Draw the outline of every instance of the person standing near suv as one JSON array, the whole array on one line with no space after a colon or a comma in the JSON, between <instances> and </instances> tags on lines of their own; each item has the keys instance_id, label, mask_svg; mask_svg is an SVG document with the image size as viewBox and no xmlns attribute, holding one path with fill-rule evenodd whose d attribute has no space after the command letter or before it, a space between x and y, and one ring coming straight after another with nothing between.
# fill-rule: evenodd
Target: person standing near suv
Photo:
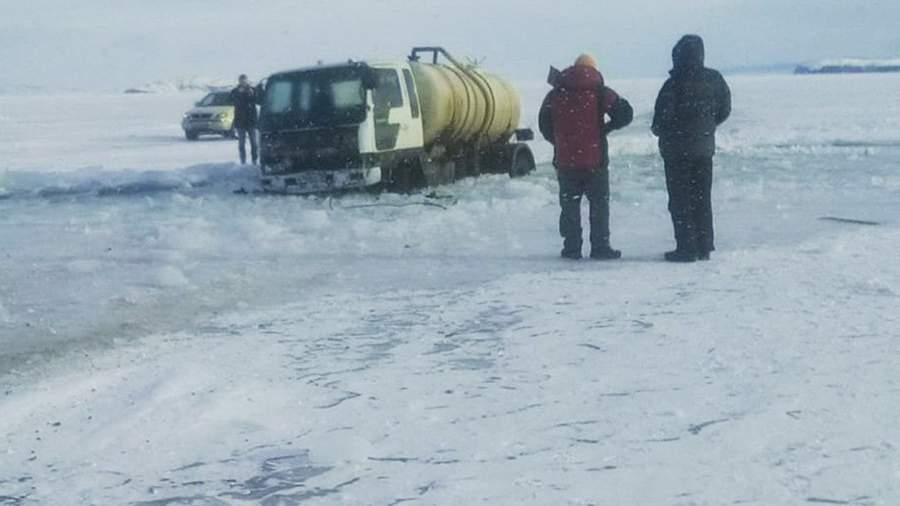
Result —
<instances>
[{"instance_id":1,"label":"person standing near suv","mask_svg":"<svg viewBox=\"0 0 900 506\"><path fill-rule=\"evenodd\" d=\"M239 154L241 163L246 164L246 151L245 144L248 137L250 143L252 164L258 164L258 146L257 131L258 121L257 104L258 100L257 90L250 86L247 75L243 74L239 76L238 86L231 91L231 96L234 107L234 127L238 134Z\"/></svg>"},{"instance_id":2,"label":"person standing near suv","mask_svg":"<svg viewBox=\"0 0 900 506\"><path fill-rule=\"evenodd\" d=\"M559 229L564 241L561 257L574 260L582 258L582 240L581 209L582 197L586 195L590 205L589 215L591 251L590 258L598 260L613 260L621 257L621 252L610 246L609 203L610 196L608 134L630 124L633 118L633 109L627 101L605 85L595 59L587 54L578 57L575 64L557 75L551 74L552 89L545 98L539 113L539 128L544 138L554 146L554 165L557 170L561 211Z\"/></svg>"},{"instance_id":3,"label":"person standing near suv","mask_svg":"<svg viewBox=\"0 0 900 506\"><path fill-rule=\"evenodd\" d=\"M717 129L731 114L731 92L720 72L704 67L705 52L703 39L696 35L686 35L677 43L672 52L673 69L657 97L652 127L653 134L659 137L659 147L664 163L670 210L676 243L676 249L665 254L665 260L672 262L693 262L697 260L709 260L711 252L715 250L711 196L713 173L713 159L716 149L715 134Z\"/></svg>"}]
</instances>

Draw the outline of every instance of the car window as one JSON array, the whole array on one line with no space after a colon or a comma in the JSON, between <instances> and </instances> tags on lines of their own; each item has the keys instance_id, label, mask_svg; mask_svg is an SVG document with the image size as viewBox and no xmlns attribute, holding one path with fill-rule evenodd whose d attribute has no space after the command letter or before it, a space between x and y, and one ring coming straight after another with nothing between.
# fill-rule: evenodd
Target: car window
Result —
<instances>
[{"instance_id":1,"label":"car window","mask_svg":"<svg viewBox=\"0 0 900 506\"><path fill-rule=\"evenodd\" d=\"M375 109L386 109L395 108L403 106L403 98L398 75L396 71L392 69L375 69L375 74L377 82L377 87L374 94Z\"/></svg>"},{"instance_id":2,"label":"car window","mask_svg":"<svg viewBox=\"0 0 900 506\"><path fill-rule=\"evenodd\" d=\"M221 93L216 93L214 99L213 106L226 106L233 105L232 101L231 92L223 92Z\"/></svg>"},{"instance_id":3,"label":"car window","mask_svg":"<svg viewBox=\"0 0 900 506\"><path fill-rule=\"evenodd\" d=\"M409 70L404 69L403 73L408 95L409 96L412 118L419 118L419 107L417 95L415 90L413 76Z\"/></svg>"},{"instance_id":4,"label":"car window","mask_svg":"<svg viewBox=\"0 0 900 506\"><path fill-rule=\"evenodd\" d=\"M339 108L346 108L355 106L364 105L364 96L358 79L350 80L331 82L331 94L334 107Z\"/></svg>"},{"instance_id":5,"label":"car window","mask_svg":"<svg viewBox=\"0 0 900 506\"><path fill-rule=\"evenodd\" d=\"M222 92L220 93L211 93L206 96L200 101L199 105L205 107L210 107L227 106L232 105L231 94L228 92Z\"/></svg>"},{"instance_id":6,"label":"car window","mask_svg":"<svg viewBox=\"0 0 900 506\"><path fill-rule=\"evenodd\" d=\"M267 97L266 101L268 110L273 113L282 113L291 110L291 97L293 89L293 84L289 81L273 81L267 87Z\"/></svg>"}]
</instances>

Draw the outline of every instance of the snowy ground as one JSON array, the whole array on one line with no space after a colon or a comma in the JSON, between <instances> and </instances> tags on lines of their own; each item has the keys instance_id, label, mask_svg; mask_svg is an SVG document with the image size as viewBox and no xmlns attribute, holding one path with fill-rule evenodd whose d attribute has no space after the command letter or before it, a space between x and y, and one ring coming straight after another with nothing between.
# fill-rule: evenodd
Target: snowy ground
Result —
<instances>
[{"instance_id":1,"label":"snowy ground","mask_svg":"<svg viewBox=\"0 0 900 506\"><path fill-rule=\"evenodd\" d=\"M613 504L631 505L812 504L892 505L900 503L898 339L900 168L900 76L779 77L734 78L735 116L722 131L715 192L720 250L712 263L673 267L658 260L671 243L661 170L647 126L657 81L611 82L637 107L636 124L613 139L613 241L627 256L615 264L557 261L555 181L548 166L522 181L492 176L437 189L440 198L358 195L329 198L276 198L233 193L255 187L252 171L230 163L236 147L229 141L184 142L176 122L195 97L183 95L0 97L0 342L0 504ZM523 86L532 114L544 87ZM821 220L828 216L880 222L873 227ZM548 159L547 145L536 146L540 158Z\"/></svg>"}]
</instances>

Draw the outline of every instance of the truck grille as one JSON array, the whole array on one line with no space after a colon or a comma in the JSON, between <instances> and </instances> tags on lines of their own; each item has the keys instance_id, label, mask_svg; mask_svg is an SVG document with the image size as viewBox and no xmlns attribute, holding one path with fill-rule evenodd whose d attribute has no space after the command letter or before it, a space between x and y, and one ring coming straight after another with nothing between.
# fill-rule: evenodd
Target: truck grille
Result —
<instances>
[{"instance_id":1,"label":"truck grille","mask_svg":"<svg viewBox=\"0 0 900 506\"><path fill-rule=\"evenodd\" d=\"M358 145L358 126L303 130L263 132L262 151L262 162L272 174L296 172L311 170L331 170L363 167Z\"/></svg>"}]
</instances>

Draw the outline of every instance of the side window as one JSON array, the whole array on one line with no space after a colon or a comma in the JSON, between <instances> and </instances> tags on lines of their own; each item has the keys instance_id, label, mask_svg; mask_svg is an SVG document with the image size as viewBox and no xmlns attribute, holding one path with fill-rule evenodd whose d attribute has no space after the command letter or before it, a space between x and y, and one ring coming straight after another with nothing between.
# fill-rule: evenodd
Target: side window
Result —
<instances>
[{"instance_id":1,"label":"side window","mask_svg":"<svg viewBox=\"0 0 900 506\"><path fill-rule=\"evenodd\" d=\"M374 107L377 119L380 112L387 116L387 110L403 106L403 101L399 78L396 71L392 69L375 69L375 74L377 82L377 87L374 94Z\"/></svg>"},{"instance_id":2,"label":"side window","mask_svg":"<svg viewBox=\"0 0 900 506\"><path fill-rule=\"evenodd\" d=\"M313 91L312 82L304 80L299 83L297 98L299 111L308 112L312 109Z\"/></svg>"},{"instance_id":3,"label":"side window","mask_svg":"<svg viewBox=\"0 0 900 506\"><path fill-rule=\"evenodd\" d=\"M419 118L419 102L416 93L412 73L408 70L404 69L403 71L405 84L407 89L408 97L409 95L412 118Z\"/></svg>"},{"instance_id":4,"label":"side window","mask_svg":"<svg viewBox=\"0 0 900 506\"><path fill-rule=\"evenodd\" d=\"M270 83L267 89L267 96L266 105L269 112L276 113L283 113L290 110L291 98L293 87L291 83L287 81L277 81Z\"/></svg>"}]
</instances>

